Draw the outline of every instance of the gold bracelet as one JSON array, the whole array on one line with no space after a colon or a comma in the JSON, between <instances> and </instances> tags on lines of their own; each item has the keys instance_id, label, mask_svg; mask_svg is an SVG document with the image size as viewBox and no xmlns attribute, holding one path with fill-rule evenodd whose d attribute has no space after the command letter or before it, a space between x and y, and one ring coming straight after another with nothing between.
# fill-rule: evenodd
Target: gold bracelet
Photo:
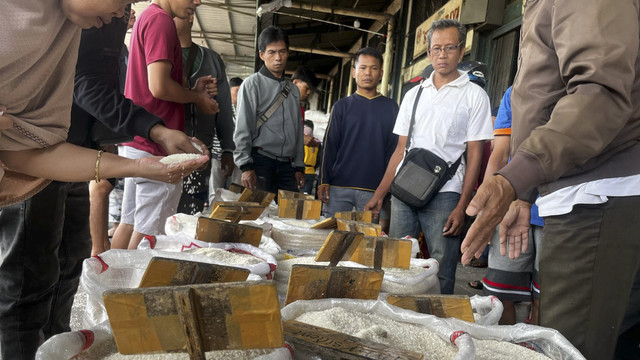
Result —
<instances>
[{"instance_id":1,"label":"gold bracelet","mask_svg":"<svg viewBox=\"0 0 640 360\"><path fill-rule=\"evenodd\" d=\"M103 150L99 150L97 156L95 168L95 179L96 183L99 183L101 179L100 180L99 171L100 161L102 156Z\"/></svg>"}]
</instances>

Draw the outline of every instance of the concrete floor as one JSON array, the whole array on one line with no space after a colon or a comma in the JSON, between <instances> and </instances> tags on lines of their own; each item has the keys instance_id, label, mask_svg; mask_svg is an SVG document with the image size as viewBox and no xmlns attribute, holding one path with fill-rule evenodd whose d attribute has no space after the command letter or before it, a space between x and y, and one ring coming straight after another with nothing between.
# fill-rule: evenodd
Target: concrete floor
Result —
<instances>
[{"instance_id":1,"label":"concrete floor","mask_svg":"<svg viewBox=\"0 0 640 360\"><path fill-rule=\"evenodd\" d=\"M482 280L486 273L487 268L479 268L468 266L463 266L459 261L458 263L456 273L456 281L454 289L454 294L471 296L478 295L484 296L483 290L478 290L468 286L468 282L476 280ZM516 313L516 322L525 322L529 314L529 310L530 302L515 303Z\"/></svg>"}]
</instances>

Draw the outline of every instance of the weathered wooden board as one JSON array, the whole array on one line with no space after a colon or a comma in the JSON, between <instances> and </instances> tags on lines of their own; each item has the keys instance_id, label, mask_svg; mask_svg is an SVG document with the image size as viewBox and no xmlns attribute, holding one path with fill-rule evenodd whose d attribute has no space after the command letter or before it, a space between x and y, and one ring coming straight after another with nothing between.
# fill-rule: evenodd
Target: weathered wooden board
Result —
<instances>
[{"instance_id":1,"label":"weathered wooden board","mask_svg":"<svg viewBox=\"0 0 640 360\"><path fill-rule=\"evenodd\" d=\"M423 355L412 351L390 347L386 345L366 340L335 331L300 322L293 320L283 322L284 337L287 342L293 344L296 349L300 348L314 354L320 355L323 360L339 360L343 359L352 360L388 360L392 359L397 360L418 360L423 359Z\"/></svg>"},{"instance_id":2,"label":"weathered wooden board","mask_svg":"<svg viewBox=\"0 0 640 360\"><path fill-rule=\"evenodd\" d=\"M354 252L355 252L364 236L362 233L333 230L327 237L315 258L315 262L329 261L331 266L335 266L340 261L345 260L349 260Z\"/></svg>"},{"instance_id":3,"label":"weathered wooden board","mask_svg":"<svg viewBox=\"0 0 640 360\"><path fill-rule=\"evenodd\" d=\"M371 211L349 211L347 212L338 212L334 213L334 218L339 219L350 220L369 223L372 223L372 218L373 216Z\"/></svg>"},{"instance_id":4,"label":"weathered wooden board","mask_svg":"<svg viewBox=\"0 0 640 360\"><path fill-rule=\"evenodd\" d=\"M315 199L313 195L306 194L301 192L296 192L284 190L280 189L279 191L278 189L278 199L304 199L311 200Z\"/></svg>"},{"instance_id":5,"label":"weathered wooden board","mask_svg":"<svg viewBox=\"0 0 640 360\"><path fill-rule=\"evenodd\" d=\"M386 298L388 303L399 307L421 313L434 315L443 318L453 317L470 322L474 322L473 313L469 297L466 295L390 295Z\"/></svg>"},{"instance_id":6,"label":"weathered wooden board","mask_svg":"<svg viewBox=\"0 0 640 360\"><path fill-rule=\"evenodd\" d=\"M367 237L365 236L353 253L349 260L368 266L374 266L377 239L382 239L382 267L395 268L402 268L407 269L410 267L411 251L412 244L410 240L394 239L383 237Z\"/></svg>"},{"instance_id":7,"label":"weathered wooden board","mask_svg":"<svg viewBox=\"0 0 640 360\"><path fill-rule=\"evenodd\" d=\"M286 304L299 300L308 300L330 298L346 298L372 300L377 299L383 279L384 271L380 270L363 268L333 267L297 264L292 266L286 298Z\"/></svg>"},{"instance_id":8,"label":"weathered wooden board","mask_svg":"<svg viewBox=\"0 0 640 360\"><path fill-rule=\"evenodd\" d=\"M337 220L334 218L329 218L315 224L310 227L313 229L336 229L337 227Z\"/></svg>"},{"instance_id":9,"label":"weathered wooden board","mask_svg":"<svg viewBox=\"0 0 640 360\"><path fill-rule=\"evenodd\" d=\"M256 203L238 202L214 202L212 205L213 211L209 217L213 219L229 220L233 222L237 222L241 220L256 220L262 213L266 207Z\"/></svg>"},{"instance_id":10,"label":"weathered wooden board","mask_svg":"<svg viewBox=\"0 0 640 360\"><path fill-rule=\"evenodd\" d=\"M233 192L236 193L241 194L245 188L245 187L240 184L232 183L231 183L228 190Z\"/></svg>"},{"instance_id":11,"label":"weathered wooden board","mask_svg":"<svg viewBox=\"0 0 640 360\"><path fill-rule=\"evenodd\" d=\"M218 282L234 282L245 281L251 272L246 269L222 265L159 257L153 257L150 261L138 287L151 287L174 286L211 283Z\"/></svg>"},{"instance_id":12,"label":"weathered wooden board","mask_svg":"<svg viewBox=\"0 0 640 360\"><path fill-rule=\"evenodd\" d=\"M261 190L244 188L241 195L237 202L254 202L259 204L265 207L268 207L276 196L276 194Z\"/></svg>"},{"instance_id":13,"label":"weathered wooden board","mask_svg":"<svg viewBox=\"0 0 640 360\"><path fill-rule=\"evenodd\" d=\"M202 351L232 349L275 348L283 346L283 337L279 303L275 283L266 281L258 282L240 282L185 286L111 290L105 291L103 297L108 316L119 352L123 354L131 354L161 351L173 352L178 351L186 351L189 341L196 343L185 331L184 320L191 318L196 324L192 327L198 329ZM185 291L192 292L189 296L192 300L191 311L186 311L177 301Z\"/></svg>"},{"instance_id":14,"label":"weathered wooden board","mask_svg":"<svg viewBox=\"0 0 640 360\"><path fill-rule=\"evenodd\" d=\"M200 217L198 220L196 230L196 239L207 242L217 243L220 242L245 243L258 247L261 240L263 229L260 227L236 223L212 218Z\"/></svg>"},{"instance_id":15,"label":"weathered wooden board","mask_svg":"<svg viewBox=\"0 0 640 360\"><path fill-rule=\"evenodd\" d=\"M299 199L293 198L279 198L278 202L279 204L279 212L278 216L281 218L310 219L318 220L321 215L322 203L320 200Z\"/></svg>"},{"instance_id":16,"label":"weathered wooden board","mask_svg":"<svg viewBox=\"0 0 640 360\"><path fill-rule=\"evenodd\" d=\"M337 225L337 230L350 231L355 231L360 232L368 236L377 237L382 235L382 229L380 225L376 224L354 221L350 220L336 219Z\"/></svg>"}]
</instances>

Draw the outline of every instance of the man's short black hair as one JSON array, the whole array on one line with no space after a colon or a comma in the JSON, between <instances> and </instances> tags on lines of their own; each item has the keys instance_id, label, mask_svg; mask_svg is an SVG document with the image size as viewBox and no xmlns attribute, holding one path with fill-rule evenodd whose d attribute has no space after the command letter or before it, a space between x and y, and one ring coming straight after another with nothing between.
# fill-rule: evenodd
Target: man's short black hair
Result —
<instances>
[{"instance_id":1,"label":"man's short black hair","mask_svg":"<svg viewBox=\"0 0 640 360\"><path fill-rule=\"evenodd\" d=\"M316 76L315 73L308 68L304 66L299 66L296 70L292 76L291 80L299 80L306 83L310 88L314 89L319 85L319 80Z\"/></svg>"},{"instance_id":2,"label":"man's short black hair","mask_svg":"<svg viewBox=\"0 0 640 360\"><path fill-rule=\"evenodd\" d=\"M229 86L232 87L236 87L241 85L243 81L241 78L237 77L234 77L229 80Z\"/></svg>"},{"instance_id":3,"label":"man's short black hair","mask_svg":"<svg viewBox=\"0 0 640 360\"><path fill-rule=\"evenodd\" d=\"M305 120L304 122L304 126L309 127L313 130L314 128L314 123L310 120Z\"/></svg>"},{"instance_id":4,"label":"man's short black hair","mask_svg":"<svg viewBox=\"0 0 640 360\"><path fill-rule=\"evenodd\" d=\"M287 49L289 49L289 40L286 31L278 27L273 26L269 26L263 30L259 36L258 41L258 48L260 52L266 51L266 45L273 43L280 41L284 41Z\"/></svg>"},{"instance_id":5,"label":"man's short black hair","mask_svg":"<svg viewBox=\"0 0 640 360\"><path fill-rule=\"evenodd\" d=\"M354 58L354 68L356 63L358 63L360 55L366 55L374 57L379 61L381 67L383 63L383 58L381 53L376 48L370 47L366 47L358 50Z\"/></svg>"}]
</instances>

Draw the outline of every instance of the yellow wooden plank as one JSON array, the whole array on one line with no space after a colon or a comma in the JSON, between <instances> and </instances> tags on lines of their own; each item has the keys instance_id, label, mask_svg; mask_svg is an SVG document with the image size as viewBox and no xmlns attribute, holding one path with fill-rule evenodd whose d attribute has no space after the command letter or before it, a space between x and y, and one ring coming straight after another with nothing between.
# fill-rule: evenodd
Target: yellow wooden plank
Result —
<instances>
[{"instance_id":1,"label":"yellow wooden plank","mask_svg":"<svg viewBox=\"0 0 640 360\"><path fill-rule=\"evenodd\" d=\"M221 242L244 243L250 244L258 248L261 240L263 229L260 227L226 221L212 218L200 217L198 220L196 230L196 239L207 242L217 243Z\"/></svg>"},{"instance_id":2,"label":"yellow wooden plank","mask_svg":"<svg viewBox=\"0 0 640 360\"><path fill-rule=\"evenodd\" d=\"M308 219L312 219L316 220L320 218L321 214L322 204L323 203L319 200L295 199L293 198L281 198L279 201L279 217L282 218Z\"/></svg>"},{"instance_id":3,"label":"yellow wooden plank","mask_svg":"<svg viewBox=\"0 0 640 360\"><path fill-rule=\"evenodd\" d=\"M264 211L265 207L256 203L238 202L215 202L211 205L213 210L209 217L210 218L215 219L228 220L233 222L237 222L241 220L256 220L262 213Z\"/></svg>"},{"instance_id":4,"label":"yellow wooden plank","mask_svg":"<svg viewBox=\"0 0 640 360\"><path fill-rule=\"evenodd\" d=\"M315 224L310 227L313 229L336 229L337 227L337 222L335 218L329 218Z\"/></svg>"},{"instance_id":5,"label":"yellow wooden plank","mask_svg":"<svg viewBox=\"0 0 640 360\"><path fill-rule=\"evenodd\" d=\"M259 204L265 207L269 206L274 198L275 198L276 194L261 190L245 188L237 202L254 202Z\"/></svg>"},{"instance_id":6,"label":"yellow wooden plank","mask_svg":"<svg viewBox=\"0 0 640 360\"><path fill-rule=\"evenodd\" d=\"M474 323L473 311L471 307L470 298L466 295L390 295L386 298L388 303L399 307L421 313L434 315L443 318L447 318L451 317Z\"/></svg>"},{"instance_id":7,"label":"yellow wooden plank","mask_svg":"<svg viewBox=\"0 0 640 360\"><path fill-rule=\"evenodd\" d=\"M350 220L369 223L372 223L372 218L373 216L371 211L348 211L346 212L338 212L334 213L334 218L339 219Z\"/></svg>"},{"instance_id":8,"label":"yellow wooden plank","mask_svg":"<svg viewBox=\"0 0 640 360\"><path fill-rule=\"evenodd\" d=\"M365 237L359 244L350 258L350 260L367 266L374 266L374 260L376 240L381 238L383 241L383 251L382 266L390 268L399 268L408 269L410 266L410 260L412 255L411 250L412 244L410 240L394 239L383 237Z\"/></svg>"},{"instance_id":9,"label":"yellow wooden plank","mask_svg":"<svg viewBox=\"0 0 640 360\"><path fill-rule=\"evenodd\" d=\"M339 219L336 219L337 225L337 230L350 231L355 231L363 233L365 236L369 236L376 237L381 236L382 232L382 228L379 224L375 224L356 221Z\"/></svg>"},{"instance_id":10,"label":"yellow wooden plank","mask_svg":"<svg viewBox=\"0 0 640 360\"><path fill-rule=\"evenodd\" d=\"M346 231L342 231L334 230L328 235L318 253L316 254L315 261L320 262L337 260L338 261L350 259L358 247L364 235L360 233L353 233Z\"/></svg>"},{"instance_id":11,"label":"yellow wooden plank","mask_svg":"<svg viewBox=\"0 0 640 360\"><path fill-rule=\"evenodd\" d=\"M278 199L304 199L311 200L315 199L313 195L305 194L305 193L289 191L280 189L279 191L278 189Z\"/></svg>"},{"instance_id":12,"label":"yellow wooden plank","mask_svg":"<svg viewBox=\"0 0 640 360\"><path fill-rule=\"evenodd\" d=\"M176 286L216 282L226 282L245 281L250 273L247 269L240 268L222 265L159 257L153 257L149 263L138 287Z\"/></svg>"},{"instance_id":13,"label":"yellow wooden plank","mask_svg":"<svg viewBox=\"0 0 640 360\"><path fill-rule=\"evenodd\" d=\"M330 298L346 298L372 300L377 299L382 282L384 271L380 270L360 268L336 267L330 267L298 264L293 265L290 276L286 299L286 304L299 300L306 300Z\"/></svg>"},{"instance_id":14,"label":"yellow wooden plank","mask_svg":"<svg viewBox=\"0 0 640 360\"><path fill-rule=\"evenodd\" d=\"M184 327L181 321L174 293L186 289L191 289L193 296L193 307L192 312L200 332L204 351L231 349L262 348L275 348L283 346L283 339L279 305L275 283L266 281L257 282L240 282L185 286L111 290L105 291L103 297L108 316L119 351L124 354L130 354L157 351L187 351L187 342Z\"/></svg>"}]
</instances>

